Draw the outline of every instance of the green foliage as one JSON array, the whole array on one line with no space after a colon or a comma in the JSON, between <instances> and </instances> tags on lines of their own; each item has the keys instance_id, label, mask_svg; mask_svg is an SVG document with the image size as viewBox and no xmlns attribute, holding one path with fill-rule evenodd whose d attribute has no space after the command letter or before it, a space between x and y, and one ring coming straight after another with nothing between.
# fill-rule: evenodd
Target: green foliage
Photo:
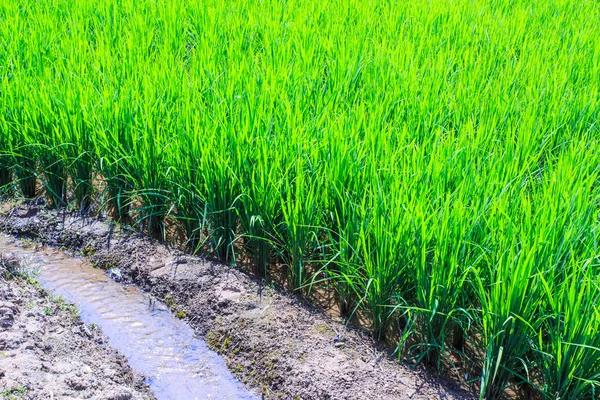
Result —
<instances>
[{"instance_id":1,"label":"green foliage","mask_svg":"<svg viewBox=\"0 0 600 400\"><path fill-rule=\"evenodd\" d=\"M346 316L365 315L377 336L385 336L391 325L401 327L398 354L442 368L458 356L474 368L482 398L497 398L510 386L530 387L546 398L598 398L600 362L599 246L600 206L600 9L595 1L488 0L443 2L386 0L208 1L59 0L31 2L11 0L0 3L0 185L14 181L26 197L36 196L36 177L56 207L71 201L85 211L96 189L119 221L132 216L156 237L166 238L165 221L172 217L182 224L192 251L209 250L225 261L236 261L238 248L248 252L259 275L273 272L299 291L323 283L336 292Z\"/></svg>"}]
</instances>

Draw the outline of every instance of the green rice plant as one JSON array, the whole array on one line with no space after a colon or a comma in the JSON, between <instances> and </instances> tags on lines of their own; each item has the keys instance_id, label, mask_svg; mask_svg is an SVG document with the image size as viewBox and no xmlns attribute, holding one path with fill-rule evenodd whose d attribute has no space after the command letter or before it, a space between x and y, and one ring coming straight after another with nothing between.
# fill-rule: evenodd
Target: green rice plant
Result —
<instances>
[{"instance_id":1,"label":"green rice plant","mask_svg":"<svg viewBox=\"0 0 600 400\"><path fill-rule=\"evenodd\" d=\"M168 187L168 178L166 174L166 170L162 168L163 157L162 156L164 150L160 142L155 141L155 137L144 131L140 135L134 144L134 148L139 157L132 158L128 158L129 168L133 183L133 188L144 188L142 189L133 189L133 195L141 199L142 205L139 209L140 219L145 222L148 232L154 237L165 240L165 232L164 219L169 213L169 202L170 196L167 191Z\"/></svg>"},{"instance_id":2,"label":"green rice plant","mask_svg":"<svg viewBox=\"0 0 600 400\"><path fill-rule=\"evenodd\" d=\"M46 148L42 148L36 152L39 156L40 162L39 168L43 170L43 176L39 177L46 190L50 204L56 208L63 208L66 204L67 186L67 179L66 170L62 159L56 157L56 153L52 149Z\"/></svg>"},{"instance_id":3,"label":"green rice plant","mask_svg":"<svg viewBox=\"0 0 600 400\"><path fill-rule=\"evenodd\" d=\"M4 150L0 152L0 195L6 194L10 192L12 188L13 180L12 172L11 170L12 164L10 156L8 152L9 146L5 141L4 143L0 143L0 145ZM7 135L2 135L3 139L7 137Z\"/></svg>"},{"instance_id":4,"label":"green rice plant","mask_svg":"<svg viewBox=\"0 0 600 400\"><path fill-rule=\"evenodd\" d=\"M10 140L8 135L9 129L6 120L0 122L0 142L0 195L7 193L10 191L13 181L11 168L13 165L10 155Z\"/></svg>"},{"instance_id":5,"label":"green rice plant","mask_svg":"<svg viewBox=\"0 0 600 400\"><path fill-rule=\"evenodd\" d=\"M37 180L35 172L36 166L35 161L31 160L27 156L19 155L18 158L20 160L18 166L15 167L15 172L17 183L20 189L21 194L26 198L31 199L36 197L37 193Z\"/></svg>"},{"instance_id":6,"label":"green rice plant","mask_svg":"<svg viewBox=\"0 0 600 400\"><path fill-rule=\"evenodd\" d=\"M183 226L186 236L186 245L194 254L200 251L209 239L206 237L207 217L207 204L204 196L202 172L199 167L199 156L197 135L185 135L181 139L187 143L179 152L173 154L173 167L171 176L171 180L173 196L172 200L175 210L175 215L178 220Z\"/></svg>"},{"instance_id":7,"label":"green rice plant","mask_svg":"<svg viewBox=\"0 0 600 400\"><path fill-rule=\"evenodd\" d=\"M545 219L552 222L552 228L545 231L546 243L553 243L552 251L544 254L548 266L540 272L539 277L543 291L543 317L533 323L537 333L534 348L539 354L542 386L538 389L547 398L565 398L573 396L577 398L595 398L598 394L598 374L600 359L600 342L597 334L599 289L598 280L599 267L597 234L599 224L597 212L587 206L591 203L598 203L600 193L598 185L599 166L589 161L590 153L580 151L583 145L595 152L599 144L596 137L590 137L568 144L560 155L549 168L543 189L547 201L544 209ZM570 193L569 200L565 202L565 193Z\"/></svg>"},{"instance_id":8,"label":"green rice plant","mask_svg":"<svg viewBox=\"0 0 600 400\"><path fill-rule=\"evenodd\" d=\"M226 146L227 132L223 132L223 134L212 138L209 142L204 143L206 147L199 164L202 176L201 181L203 185L202 192L206 207L206 215L209 241L212 249L220 260L225 261L235 260L235 254L232 246L235 239L238 222L237 210L235 206L240 196L238 179L232 167L232 157Z\"/></svg>"},{"instance_id":9,"label":"green rice plant","mask_svg":"<svg viewBox=\"0 0 600 400\"><path fill-rule=\"evenodd\" d=\"M37 174L36 176L37 161L35 155L35 145L27 142L26 139L17 134L22 126L21 123L22 114L14 112L10 117L5 119L4 140L7 146L4 154L8 161L12 166L13 174L20 192L25 198L34 198L37 193Z\"/></svg>"},{"instance_id":10,"label":"green rice plant","mask_svg":"<svg viewBox=\"0 0 600 400\"><path fill-rule=\"evenodd\" d=\"M245 247L253 259L256 275L267 277L267 268L274 255L274 242L277 237L277 228L281 226L282 222L280 203L282 196L282 181L280 175L280 159L274 159L268 140L261 140L256 147L254 156L256 158L253 164L247 164L250 168L242 168L240 172L241 190L242 194L239 198L239 216L240 224L245 235L246 242ZM258 164L265 164L268 162L269 168L255 169L251 166Z\"/></svg>"},{"instance_id":11,"label":"green rice plant","mask_svg":"<svg viewBox=\"0 0 600 400\"><path fill-rule=\"evenodd\" d=\"M132 202L132 180L124 167L124 163L122 158L110 156L103 157L99 156L99 170L105 180L108 198L104 205L110 207L112 211L112 217L117 221L125 223L130 222L130 210Z\"/></svg>"},{"instance_id":12,"label":"green rice plant","mask_svg":"<svg viewBox=\"0 0 600 400\"><path fill-rule=\"evenodd\" d=\"M93 152L93 137L88 127L89 122L86 121L85 110L77 110L74 106L70 106L66 110L74 110L69 112L59 111L60 128L64 135L63 141L67 144L63 149L65 161L65 169L71 180L73 196L77 206L83 212L91 207L93 186L92 187L94 173L96 168L95 163L96 156Z\"/></svg>"},{"instance_id":13,"label":"green rice plant","mask_svg":"<svg viewBox=\"0 0 600 400\"><path fill-rule=\"evenodd\" d=\"M319 245L318 227L320 223L319 207L317 194L320 188L318 180L308 181L305 176L303 163L301 157L291 167L283 184L284 190L281 197L282 217L282 225L277 228L277 246L279 255L289 270L289 285L292 290L303 290L308 282L312 273L309 267L312 254Z\"/></svg>"},{"instance_id":14,"label":"green rice plant","mask_svg":"<svg viewBox=\"0 0 600 400\"><path fill-rule=\"evenodd\" d=\"M547 318L540 321L538 330L539 334L536 345L542 359L542 371L543 385L540 390L546 398L566 398L572 396L579 398L596 398L600 389L598 384L600 361L600 345L596 330L599 322L600 312L598 306L599 292L597 284L592 283L588 275L589 268L598 269L589 263L585 267L573 267L573 272L560 287L553 287L544 277L540 276L544 286L544 291L550 307ZM590 318L581 318L582 314Z\"/></svg>"},{"instance_id":15,"label":"green rice plant","mask_svg":"<svg viewBox=\"0 0 600 400\"><path fill-rule=\"evenodd\" d=\"M333 129L333 133L322 138L327 142L326 146L322 146L318 157L327 160L323 167L323 189L325 193L323 206L325 210L323 223L328 227L325 247L328 253L325 257L326 265L325 271L327 280L331 281L336 289L340 307L340 313L346 317L350 317L356 311L357 299L363 295L354 283L360 273L362 261L358 249L359 245L361 226L360 222L365 217L363 203L366 198L366 194L361 195L356 189L357 183L363 176L360 166L364 163L367 156L360 143L354 143L341 135L332 134L338 131Z\"/></svg>"},{"instance_id":16,"label":"green rice plant","mask_svg":"<svg viewBox=\"0 0 600 400\"><path fill-rule=\"evenodd\" d=\"M197 159L193 156L193 152L188 147L186 150L178 153L172 173L173 195L173 203L176 210L176 216L178 220L183 226L186 236L186 245L194 254L201 250L207 239L204 232L207 222L206 207L206 203L203 196L201 181L201 176L196 165ZM194 184L180 185L180 182L194 182Z\"/></svg>"},{"instance_id":17,"label":"green rice plant","mask_svg":"<svg viewBox=\"0 0 600 400\"><path fill-rule=\"evenodd\" d=\"M519 255L514 250L506 253L501 262L505 262L509 259L515 259L519 260L523 257L527 257L526 261L519 262L515 265L499 267L493 286L486 290L477 274L476 281L480 286L477 291L481 295L482 313L481 319L482 327L482 343L485 347L485 351L482 368L481 385L480 393L482 398L499 398L510 385L528 383L530 379L528 370L531 364L531 328L529 323L537 314L540 301L538 297L528 297L532 293L536 294L537 288L531 274L527 268L531 266L532 254L528 257Z\"/></svg>"},{"instance_id":18,"label":"green rice plant","mask_svg":"<svg viewBox=\"0 0 600 400\"><path fill-rule=\"evenodd\" d=\"M121 222L129 222L133 194L133 178L130 174L128 160L131 156L132 139L128 132L128 127L127 123L132 117L123 110L117 108L108 116L97 136L94 145L98 161L98 171L106 184L105 191L108 198L104 205L111 208L114 219Z\"/></svg>"},{"instance_id":19,"label":"green rice plant","mask_svg":"<svg viewBox=\"0 0 600 400\"><path fill-rule=\"evenodd\" d=\"M38 163L37 167L39 170L38 177L45 188L48 199L53 207L60 208L66 206L67 184L67 173L64 160L63 151L64 145L61 143L62 137L50 115L51 111L46 110L35 116L31 116L32 123L34 132L40 136L42 140L35 148L35 153Z\"/></svg>"},{"instance_id":20,"label":"green rice plant","mask_svg":"<svg viewBox=\"0 0 600 400\"><path fill-rule=\"evenodd\" d=\"M399 205L393 195L384 193L378 182L374 182L374 192L361 203L361 209L370 211L363 219L367 222L360 227L358 250L363 257L364 273L361 284L362 297L360 302L364 302L371 318L373 329L378 337L384 336L392 310L388 307L395 304L397 298L404 300L411 297L408 270L410 263L410 247L401 245L410 238L410 225L406 224L405 214L390 212Z\"/></svg>"},{"instance_id":21,"label":"green rice plant","mask_svg":"<svg viewBox=\"0 0 600 400\"><path fill-rule=\"evenodd\" d=\"M183 226L186 236L186 247L194 254L199 253L208 240L205 236L205 230L207 223L206 203L199 195L196 190L187 188L177 187L177 194L174 198L174 206L177 211L176 217Z\"/></svg>"},{"instance_id":22,"label":"green rice plant","mask_svg":"<svg viewBox=\"0 0 600 400\"><path fill-rule=\"evenodd\" d=\"M454 335L454 342L458 350L462 350L462 336L464 332L461 326L468 325L471 316L468 310L469 300L462 297L468 295L467 285L468 269L461 269L461 264L469 259L462 254L465 250L459 246L450 245L443 248L436 248L433 252L431 243L427 238L427 225L437 225L440 237L455 238L454 243L467 243L460 240L465 233L459 231L467 227L460 224L454 224L449 216L450 206L446 205L439 216L433 213L416 216L421 222L415 232L415 262L414 269L416 286L415 301L416 307L412 313L417 327L417 344L412 346L411 353L415 353L417 360L424 359L429 364L440 368L442 360L446 358L448 339L450 334ZM430 218L437 219L437 224L427 224ZM461 207L455 202L452 207ZM444 199L448 204L450 199Z\"/></svg>"},{"instance_id":23,"label":"green rice plant","mask_svg":"<svg viewBox=\"0 0 600 400\"><path fill-rule=\"evenodd\" d=\"M352 197L347 197L339 193L336 197L336 206L331 214L333 229L327 231L328 247L330 255L325 258L326 279L333 282L340 304L340 314L345 317L351 317L357 309L357 299L364 295L358 284L357 279L361 279L361 267L362 261L358 251L360 226L354 222L360 220L361 212L360 204L356 204L351 201Z\"/></svg>"}]
</instances>

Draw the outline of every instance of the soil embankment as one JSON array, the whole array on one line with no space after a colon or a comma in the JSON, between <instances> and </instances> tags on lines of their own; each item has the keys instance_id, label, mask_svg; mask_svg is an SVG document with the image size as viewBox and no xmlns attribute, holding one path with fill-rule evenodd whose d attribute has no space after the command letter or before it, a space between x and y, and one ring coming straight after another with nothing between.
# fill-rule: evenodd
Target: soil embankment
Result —
<instances>
[{"instance_id":1,"label":"soil embankment","mask_svg":"<svg viewBox=\"0 0 600 400\"><path fill-rule=\"evenodd\" d=\"M113 275L127 282L134 283L166 303L178 317L184 318L204 338L210 347L224 356L232 372L242 381L260 390L265 398L306 399L460 399L469 397L452 390L423 371L413 371L377 349L372 339L333 320L295 297L265 286L241 272L227 266L189 255L136 233L129 232L99 219L84 219L75 214L52 211L33 205L5 205L0 221L0 229L7 233L39 239L49 245L66 248L86 254L97 267L113 270Z\"/></svg>"},{"instance_id":2,"label":"soil embankment","mask_svg":"<svg viewBox=\"0 0 600 400\"><path fill-rule=\"evenodd\" d=\"M78 316L75 307L58 298L54 298L30 279L26 279L8 270L16 267L17 259L13 256L2 254L0 263L0 398L13 399L46 399L91 398L109 400L154 399L144 382L143 377L132 371L124 357L108 345L105 337L95 326L84 324Z\"/></svg>"}]
</instances>

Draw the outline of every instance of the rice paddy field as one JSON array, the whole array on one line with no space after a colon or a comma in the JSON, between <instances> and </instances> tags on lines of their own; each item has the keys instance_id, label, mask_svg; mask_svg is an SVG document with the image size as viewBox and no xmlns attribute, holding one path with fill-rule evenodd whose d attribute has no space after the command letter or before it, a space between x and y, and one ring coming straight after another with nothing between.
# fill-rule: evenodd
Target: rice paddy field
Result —
<instances>
[{"instance_id":1,"label":"rice paddy field","mask_svg":"<svg viewBox=\"0 0 600 400\"><path fill-rule=\"evenodd\" d=\"M29 198L43 194L51 206L87 211L98 206L117 220L129 220L157 238L170 239L174 225L184 232L189 251L212 254L233 265L248 263L257 275L282 282L301 295L324 291L335 294L341 314L350 320L360 314L366 328L395 347L398 359L411 360L443 373L456 370L481 398L492 399L524 393L546 399L600 399L600 5L597 1L537 0L402 1L390 0L231 0L6 0L0 3L0 184L6 194Z\"/></svg>"}]
</instances>

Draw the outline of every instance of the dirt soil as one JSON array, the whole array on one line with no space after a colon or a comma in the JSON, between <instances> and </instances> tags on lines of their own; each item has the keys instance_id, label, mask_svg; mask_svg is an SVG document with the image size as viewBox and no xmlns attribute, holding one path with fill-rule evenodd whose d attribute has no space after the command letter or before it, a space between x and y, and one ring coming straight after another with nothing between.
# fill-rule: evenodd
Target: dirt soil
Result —
<instances>
[{"instance_id":1,"label":"dirt soil","mask_svg":"<svg viewBox=\"0 0 600 400\"><path fill-rule=\"evenodd\" d=\"M3 254L0 257L0 399L104 399L109 400L154 399L144 382L143 378L132 371L123 356L109 346L101 332L93 326L85 325L78 316L76 308L59 298L53 298L31 279L8 271L18 268L16 256Z\"/></svg>"},{"instance_id":2,"label":"dirt soil","mask_svg":"<svg viewBox=\"0 0 600 400\"><path fill-rule=\"evenodd\" d=\"M378 350L376 343L366 334L348 328L297 298L262 283L235 269L202 258L189 255L144 236L98 218L82 218L78 214L52 211L36 205L5 203L2 208L0 229L7 233L39 239L46 244L76 251L89 257L98 267L110 270L123 281L136 284L170 306L176 316L184 317L200 336L204 337L211 348L224 356L230 369L241 381L258 388L266 399L460 399L475 398L432 376L423 370L412 370L384 351Z\"/></svg>"}]
</instances>

